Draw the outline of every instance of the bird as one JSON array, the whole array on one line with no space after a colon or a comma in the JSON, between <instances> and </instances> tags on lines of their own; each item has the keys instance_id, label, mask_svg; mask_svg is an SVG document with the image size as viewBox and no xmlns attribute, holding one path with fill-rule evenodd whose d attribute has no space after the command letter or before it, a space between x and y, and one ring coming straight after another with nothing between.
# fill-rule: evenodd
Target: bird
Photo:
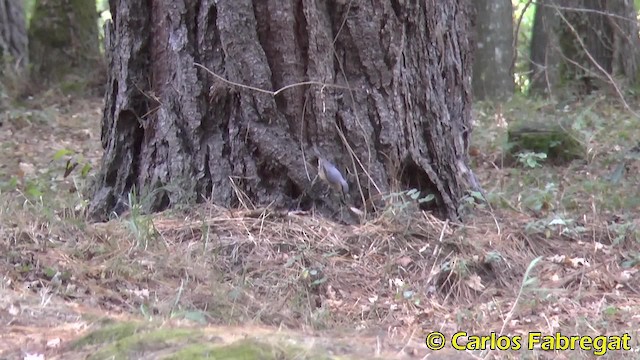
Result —
<instances>
[{"instance_id":1,"label":"bird","mask_svg":"<svg viewBox=\"0 0 640 360\"><path fill-rule=\"evenodd\" d=\"M330 162L322 157L318 156L318 174L320 178L324 181L344 198L346 197L349 191L349 187L347 182L339 170Z\"/></svg>"}]
</instances>

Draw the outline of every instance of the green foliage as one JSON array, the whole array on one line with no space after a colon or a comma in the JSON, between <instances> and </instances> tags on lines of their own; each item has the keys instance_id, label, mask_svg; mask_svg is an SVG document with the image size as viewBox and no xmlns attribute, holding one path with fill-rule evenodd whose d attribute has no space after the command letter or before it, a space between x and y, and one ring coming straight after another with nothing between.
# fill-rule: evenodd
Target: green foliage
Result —
<instances>
[{"instance_id":1,"label":"green foliage","mask_svg":"<svg viewBox=\"0 0 640 360\"><path fill-rule=\"evenodd\" d=\"M556 207L554 205L557 193L557 186L553 183L547 183L543 189L530 189L526 194L522 202L525 207L530 210L535 212L539 212L548 210L552 210Z\"/></svg>"},{"instance_id":2,"label":"green foliage","mask_svg":"<svg viewBox=\"0 0 640 360\"><path fill-rule=\"evenodd\" d=\"M25 182L24 191L25 195L32 200L41 200L46 190L45 187L47 185L39 181L28 180Z\"/></svg>"},{"instance_id":3,"label":"green foliage","mask_svg":"<svg viewBox=\"0 0 640 360\"><path fill-rule=\"evenodd\" d=\"M621 265L625 268L632 268L637 267L640 263L640 253L636 252L626 255L624 260Z\"/></svg>"},{"instance_id":4,"label":"green foliage","mask_svg":"<svg viewBox=\"0 0 640 360\"><path fill-rule=\"evenodd\" d=\"M111 19L111 15L108 2L107 0L97 0L96 4L99 16L98 19L98 26L100 34L100 38L103 39L104 37L104 25L106 21ZM103 41L101 41L101 50L104 51L103 47Z\"/></svg>"},{"instance_id":5,"label":"green foliage","mask_svg":"<svg viewBox=\"0 0 640 360\"><path fill-rule=\"evenodd\" d=\"M153 219L149 214L144 214L143 205L136 193L134 188L128 195L128 201L130 212L129 217L127 220L127 225L134 236L136 240L136 247L147 249L150 241L158 237L158 233L153 223Z\"/></svg>"},{"instance_id":6,"label":"green foliage","mask_svg":"<svg viewBox=\"0 0 640 360\"><path fill-rule=\"evenodd\" d=\"M410 197L412 199L416 201L421 204L424 203L432 201L436 198L434 194L428 194L422 198L420 192L416 189L411 189L407 191L406 190L406 195Z\"/></svg>"},{"instance_id":7,"label":"green foliage","mask_svg":"<svg viewBox=\"0 0 640 360\"><path fill-rule=\"evenodd\" d=\"M428 203L435 200L435 195L430 193L426 194L414 188L414 189L391 193L382 197L383 199L388 205L384 212L385 215L390 216L397 216L406 212L418 205Z\"/></svg>"},{"instance_id":8,"label":"green foliage","mask_svg":"<svg viewBox=\"0 0 640 360\"><path fill-rule=\"evenodd\" d=\"M27 25L30 24L33 13L34 8L35 6L36 0L22 0L25 13L25 18Z\"/></svg>"},{"instance_id":9,"label":"green foliage","mask_svg":"<svg viewBox=\"0 0 640 360\"><path fill-rule=\"evenodd\" d=\"M633 220L628 220L621 223L611 223L608 227L613 237L612 244L617 245L623 244L625 240L629 238L636 239L640 238L638 233L638 229L635 224Z\"/></svg>"},{"instance_id":10,"label":"green foliage","mask_svg":"<svg viewBox=\"0 0 640 360\"><path fill-rule=\"evenodd\" d=\"M531 33L533 26L535 11L535 5L531 2L527 0L512 0L514 15L514 27L520 25L517 29L517 42L516 46L517 58L514 69L514 74L516 86L516 90L524 94L528 92L529 82L528 74L529 70L530 49Z\"/></svg>"},{"instance_id":11,"label":"green foliage","mask_svg":"<svg viewBox=\"0 0 640 360\"><path fill-rule=\"evenodd\" d=\"M108 0L96 0L96 7L98 11L99 14L102 14L109 11L109 5Z\"/></svg>"},{"instance_id":12,"label":"green foliage","mask_svg":"<svg viewBox=\"0 0 640 360\"><path fill-rule=\"evenodd\" d=\"M545 218L532 221L525 226L525 230L529 233L539 233L544 234L546 238L550 238L561 235L573 238L578 238L588 230L584 227L575 224L575 220L567 218L564 218L558 215L553 215Z\"/></svg>"},{"instance_id":13,"label":"green foliage","mask_svg":"<svg viewBox=\"0 0 640 360\"><path fill-rule=\"evenodd\" d=\"M317 269L309 268L304 268L301 274L301 280L305 282L310 288L315 288L325 283L328 279L324 277L322 271Z\"/></svg>"},{"instance_id":14,"label":"green foliage","mask_svg":"<svg viewBox=\"0 0 640 360\"><path fill-rule=\"evenodd\" d=\"M68 176L80 166L79 174L82 179L86 179L89 173L92 169L91 165L80 153L75 153L68 149L64 148L59 150L54 154L53 159L55 161L59 161L66 158L66 163L64 167L64 177Z\"/></svg>"},{"instance_id":15,"label":"green foliage","mask_svg":"<svg viewBox=\"0 0 640 360\"><path fill-rule=\"evenodd\" d=\"M0 194L5 193L20 197L24 208L44 216L51 222L60 222L71 217L81 215L88 204L88 199L83 196L92 167L89 162L80 155L68 149L61 149L46 157L51 160L47 165L19 162L19 174L0 179ZM77 168L80 176L71 173ZM72 175L71 182L63 180Z\"/></svg>"},{"instance_id":16,"label":"green foliage","mask_svg":"<svg viewBox=\"0 0 640 360\"><path fill-rule=\"evenodd\" d=\"M518 162L522 164L522 165L526 167L531 168L542 167L541 163L547 158L547 153L537 153L529 151L525 151L517 154Z\"/></svg>"},{"instance_id":17,"label":"green foliage","mask_svg":"<svg viewBox=\"0 0 640 360\"><path fill-rule=\"evenodd\" d=\"M462 197L460 204L458 208L458 213L463 214L469 213L475 209L483 209L486 207L485 203L491 201L492 199L490 194L487 195L487 200L481 193L477 191L471 191Z\"/></svg>"}]
</instances>

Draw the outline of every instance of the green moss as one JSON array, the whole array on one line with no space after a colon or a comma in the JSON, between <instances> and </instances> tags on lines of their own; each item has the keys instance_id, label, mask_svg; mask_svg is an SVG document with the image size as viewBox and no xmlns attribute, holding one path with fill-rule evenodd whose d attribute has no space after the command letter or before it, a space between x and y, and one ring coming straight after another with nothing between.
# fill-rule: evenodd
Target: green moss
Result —
<instances>
[{"instance_id":1,"label":"green moss","mask_svg":"<svg viewBox=\"0 0 640 360\"><path fill-rule=\"evenodd\" d=\"M139 326L134 323L118 323L114 324L111 324L103 328L101 328L90 333L72 343L71 348L76 349L84 347L88 345L101 344L117 341L132 335L138 330ZM110 320L106 320L105 323L110 323Z\"/></svg>"},{"instance_id":2,"label":"green moss","mask_svg":"<svg viewBox=\"0 0 640 360\"><path fill-rule=\"evenodd\" d=\"M106 320L104 327L94 331L73 343L71 349L83 351L88 354L87 359L126 359L148 357L179 360L184 359L259 359L271 360L282 359L298 359L319 360L332 359L327 355L279 341L267 342L250 339L239 340L233 343L224 345L214 337L207 336L200 329L175 329L169 328L153 329L145 324L126 323L114 324Z\"/></svg>"},{"instance_id":3,"label":"green moss","mask_svg":"<svg viewBox=\"0 0 640 360\"><path fill-rule=\"evenodd\" d=\"M89 359L121 359L138 358L138 354L153 352L177 345L186 340L191 341L197 341L201 339L202 333L196 330L186 329L173 329L167 328L153 331L146 333L138 333L122 338L107 346L101 349L89 357Z\"/></svg>"},{"instance_id":4,"label":"green moss","mask_svg":"<svg viewBox=\"0 0 640 360\"><path fill-rule=\"evenodd\" d=\"M182 349L165 359L179 360L192 359L253 359L276 360L299 359L317 360L332 359L329 356L320 354L316 352L292 346L271 345L252 340L242 340L231 344L223 346L216 346L209 344L196 344L190 345Z\"/></svg>"},{"instance_id":5,"label":"green moss","mask_svg":"<svg viewBox=\"0 0 640 360\"><path fill-rule=\"evenodd\" d=\"M182 349L166 359L178 360L189 359L262 359L266 360L285 359L294 358L292 357L285 357L284 351L252 340L242 340L226 346L214 346L206 344L193 344Z\"/></svg>"},{"instance_id":6,"label":"green moss","mask_svg":"<svg viewBox=\"0 0 640 360\"><path fill-rule=\"evenodd\" d=\"M530 151L538 153L545 153L549 161L554 164L564 164L572 160L583 158L586 151L579 140L580 135L558 124L536 123L524 123L512 126L508 132L508 137L509 149L508 154L512 157L523 151Z\"/></svg>"}]
</instances>

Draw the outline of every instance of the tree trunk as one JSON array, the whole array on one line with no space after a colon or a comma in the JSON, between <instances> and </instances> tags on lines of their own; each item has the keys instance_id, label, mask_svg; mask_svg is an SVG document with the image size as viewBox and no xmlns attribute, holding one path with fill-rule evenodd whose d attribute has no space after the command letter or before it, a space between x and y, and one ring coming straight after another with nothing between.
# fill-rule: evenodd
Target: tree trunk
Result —
<instances>
[{"instance_id":1,"label":"tree trunk","mask_svg":"<svg viewBox=\"0 0 640 360\"><path fill-rule=\"evenodd\" d=\"M24 12L22 5L22 0L0 0L0 59L8 59L20 66L25 66L28 62L28 57L27 44L28 42Z\"/></svg>"},{"instance_id":2,"label":"tree trunk","mask_svg":"<svg viewBox=\"0 0 640 360\"><path fill-rule=\"evenodd\" d=\"M0 111L4 111L8 106L9 91L5 85L7 84L5 76L7 76L6 69L8 67L17 71L12 71L11 76L14 77L19 76L28 63L27 35L23 9L21 0L0 0ZM0 126L2 126L2 121L0 118Z\"/></svg>"},{"instance_id":3,"label":"tree trunk","mask_svg":"<svg viewBox=\"0 0 640 360\"><path fill-rule=\"evenodd\" d=\"M624 78L629 80L631 85L638 85L640 82L640 75L638 71L640 59L640 39L637 18L637 10L635 6L635 2L631 0L607 2L608 10L617 16L609 17L609 23L613 31L613 43L612 68L614 74L621 74Z\"/></svg>"},{"instance_id":4,"label":"tree trunk","mask_svg":"<svg viewBox=\"0 0 640 360\"><path fill-rule=\"evenodd\" d=\"M513 73L511 67L514 53L513 34L513 6L511 0L494 1L490 0L479 0L474 2L476 13L475 31L476 41L475 60L473 70L473 85L474 97L479 100L486 99L500 100L513 94L515 85Z\"/></svg>"},{"instance_id":5,"label":"tree trunk","mask_svg":"<svg viewBox=\"0 0 640 360\"><path fill-rule=\"evenodd\" d=\"M531 60L530 69L530 82L529 93L533 95L552 96L554 91L557 87L560 79L559 74L559 70L561 59L558 34L560 21L558 14L554 8L544 5L551 4L551 0L540 0L536 6L530 46L530 56Z\"/></svg>"},{"instance_id":6,"label":"tree trunk","mask_svg":"<svg viewBox=\"0 0 640 360\"><path fill-rule=\"evenodd\" d=\"M316 175L313 147L342 170L350 186L351 201L357 208L391 189L396 178L403 187L435 192L437 202L434 208L442 216L456 218L468 175L466 154L471 104L468 6L464 0L405 2L379 0L369 7L346 1L240 0L156 1L150 2L110 0L113 23L106 27L106 49L110 74L102 125L102 143L105 150L89 213L96 219L104 219L135 188L146 211L158 211L175 204L208 198L221 205L233 206L250 201L255 204L284 206L317 204L320 209L335 208L333 197L322 196L328 188L311 184ZM275 95L267 92L286 88Z\"/></svg>"},{"instance_id":7,"label":"tree trunk","mask_svg":"<svg viewBox=\"0 0 640 360\"><path fill-rule=\"evenodd\" d=\"M539 3L536 13L531 48L532 70L531 85L534 92L560 84L570 84L574 80L582 80L582 92L589 92L597 86L593 79L600 79L599 83L610 83L610 77L619 76L633 83L637 82L638 72L638 55L640 40L633 1L629 0L610 1L600 0L547 0ZM555 79L554 83L543 83L541 79ZM555 69L559 72L555 76L545 72ZM556 62L548 62L550 54L558 54L550 57Z\"/></svg>"},{"instance_id":8,"label":"tree trunk","mask_svg":"<svg viewBox=\"0 0 640 360\"><path fill-rule=\"evenodd\" d=\"M98 44L97 13L95 0L37 0L30 23L29 34L29 50L32 61L32 75L37 82L47 83L64 81L70 75L74 83L80 80L90 80L95 76L101 57Z\"/></svg>"}]
</instances>

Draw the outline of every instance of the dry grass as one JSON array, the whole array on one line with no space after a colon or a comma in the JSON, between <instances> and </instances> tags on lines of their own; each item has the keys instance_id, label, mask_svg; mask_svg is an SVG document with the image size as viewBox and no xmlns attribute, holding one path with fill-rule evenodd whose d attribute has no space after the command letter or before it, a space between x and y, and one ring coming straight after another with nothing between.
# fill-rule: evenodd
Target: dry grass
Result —
<instances>
[{"instance_id":1,"label":"dry grass","mask_svg":"<svg viewBox=\"0 0 640 360\"><path fill-rule=\"evenodd\" d=\"M61 350L45 343L55 337L67 341L84 332L89 324L102 316L183 321L210 325L267 326L295 329L327 338L356 336L381 342L380 349L395 349L397 354L425 355L424 338L429 331L441 331L449 336L458 331L486 335L491 332L520 336L530 331L583 335L634 333L640 324L640 287L635 262L626 268L621 267L640 253L633 220L619 220L634 214L624 209L617 218L600 211L597 199L581 196L583 202L571 216L585 229L575 232L575 226L531 226L549 223L547 214L530 214L519 205L515 191L508 207L499 207L494 213L481 208L473 210L462 225L442 221L400 202L390 203L384 214L356 226L339 225L310 213L280 211L275 209L231 210L204 203L187 211L174 210L148 216L132 212L119 220L91 225L81 220L86 200L77 191L83 181L76 175L63 179L64 161L50 162L57 149L71 147L89 163L97 164L99 100L82 100L54 109L45 105L41 111L54 113L45 123L28 122L23 128L9 121L10 136L3 127L2 146L9 155L3 161L3 172L17 177L16 190L3 190L0 211L0 290L5 294L0 305L0 319L9 326L9 334L0 344L7 357L32 349L54 355ZM482 183L498 184L512 181L507 170L479 165ZM513 357L558 358L569 354L523 351L511 353ZM27 193L29 180L39 186L41 201ZM629 225L627 233L621 233L621 224ZM562 169L549 169L562 178ZM476 351L473 356L487 356L487 352ZM489 190L496 193L509 184Z\"/></svg>"}]
</instances>

